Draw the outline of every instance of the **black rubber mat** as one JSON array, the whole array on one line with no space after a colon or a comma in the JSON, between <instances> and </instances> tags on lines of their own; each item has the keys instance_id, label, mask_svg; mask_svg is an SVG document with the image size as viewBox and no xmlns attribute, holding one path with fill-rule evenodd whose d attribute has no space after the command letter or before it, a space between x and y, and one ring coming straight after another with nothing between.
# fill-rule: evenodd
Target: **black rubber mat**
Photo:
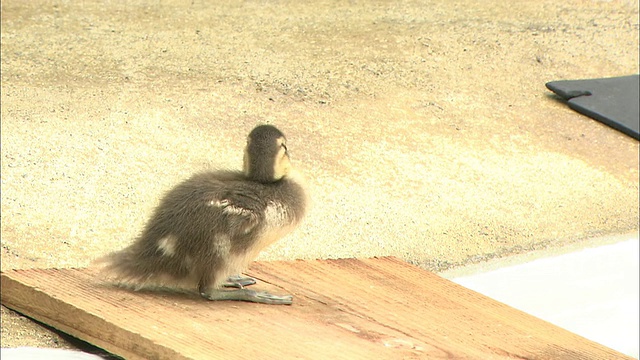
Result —
<instances>
[{"instance_id":1,"label":"black rubber mat","mask_svg":"<svg viewBox=\"0 0 640 360\"><path fill-rule=\"evenodd\" d=\"M621 77L581 80L554 81L546 83L546 87L568 102L569 107L576 111L603 123L636 139L640 140L640 102L639 98L640 78L639 74Z\"/></svg>"}]
</instances>

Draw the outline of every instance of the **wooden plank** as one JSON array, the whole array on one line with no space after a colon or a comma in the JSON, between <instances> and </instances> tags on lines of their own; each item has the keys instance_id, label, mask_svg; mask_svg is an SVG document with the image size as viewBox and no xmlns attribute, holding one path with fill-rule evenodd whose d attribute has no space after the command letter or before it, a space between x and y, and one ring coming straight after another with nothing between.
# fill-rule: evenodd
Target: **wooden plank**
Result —
<instances>
[{"instance_id":1,"label":"wooden plank","mask_svg":"<svg viewBox=\"0 0 640 360\"><path fill-rule=\"evenodd\" d=\"M632 359L615 351L394 258L353 259L254 263L248 274L260 280L256 288L295 295L293 306L278 306L237 302L208 302L195 295L165 293L133 292L101 285L95 278L95 269L45 269L13 270L2 273L2 303L8 307L128 359L242 359L253 358L356 359L597 359Z\"/></svg>"}]
</instances>

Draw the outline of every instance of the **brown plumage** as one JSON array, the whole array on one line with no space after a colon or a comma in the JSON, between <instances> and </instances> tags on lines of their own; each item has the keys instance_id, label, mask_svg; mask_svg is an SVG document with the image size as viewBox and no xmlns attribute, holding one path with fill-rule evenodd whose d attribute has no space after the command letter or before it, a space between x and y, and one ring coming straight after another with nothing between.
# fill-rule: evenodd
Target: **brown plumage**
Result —
<instances>
[{"instance_id":1,"label":"brown plumage","mask_svg":"<svg viewBox=\"0 0 640 360\"><path fill-rule=\"evenodd\" d=\"M204 297L213 300L241 300L268 303L291 304L291 296L279 296L247 290L242 286L252 284L252 279L234 277L229 283L228 278L243 271L262 249L289 233L303 219L307 200L304 187L299 177L291 165L284 135L275 127L268 125L261 125L252 130L248 137L244 160L244 171L215 171L199 173L176 186L165 195L135 242L127 248L109 255L103 260L107 274L121 285L138 289L156 286L190 288L196 289ZM239 287L239 290L221 290L222 285Z\"/></svg>"}]
</instances>

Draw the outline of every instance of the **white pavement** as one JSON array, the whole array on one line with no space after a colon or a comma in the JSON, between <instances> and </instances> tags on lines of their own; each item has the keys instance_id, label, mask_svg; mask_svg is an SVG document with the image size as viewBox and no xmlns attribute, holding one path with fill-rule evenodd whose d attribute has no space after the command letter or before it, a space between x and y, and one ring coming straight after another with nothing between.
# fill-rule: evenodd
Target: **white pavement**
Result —
<instances>
[{"instance_id":1,"label":"white pavement","mask_svg":"<svg viewBox=\"0 0 640 360\"><path fill-rule=\"evenodd\" d=\"M636 358L639 356L639 297L639 241L637 235L633 238L613 244L584 249L566 254L538 259L527 263L506 267L482 273L453 278L452 281L578 334L584 337Z\"/></svg>"}]
</instances>

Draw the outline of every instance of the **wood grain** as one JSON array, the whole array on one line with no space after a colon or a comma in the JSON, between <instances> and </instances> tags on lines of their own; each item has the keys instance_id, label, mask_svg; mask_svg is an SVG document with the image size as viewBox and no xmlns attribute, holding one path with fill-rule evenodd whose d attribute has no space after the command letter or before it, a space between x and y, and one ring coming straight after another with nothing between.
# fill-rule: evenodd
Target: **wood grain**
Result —
<instances>
[{"instance_id":1,"label":"wood grain","mask_svg":"<svg viewBox=\"0 0 640 360\"><path fill-rule=\"evenodd\" d=\"M394 258L352 259L254 263L248 273L260 280L254 287L276 293L294 294L293 306L277 306L237 302L208 302L196 295L161 292L133 292L103 285L97 279L95 269L45 269L13 270L2 273L2 303L8 307L128 359L249 359L272 358L333 359L632 359L615 351Z\"/></svg>"}]
</instances>

